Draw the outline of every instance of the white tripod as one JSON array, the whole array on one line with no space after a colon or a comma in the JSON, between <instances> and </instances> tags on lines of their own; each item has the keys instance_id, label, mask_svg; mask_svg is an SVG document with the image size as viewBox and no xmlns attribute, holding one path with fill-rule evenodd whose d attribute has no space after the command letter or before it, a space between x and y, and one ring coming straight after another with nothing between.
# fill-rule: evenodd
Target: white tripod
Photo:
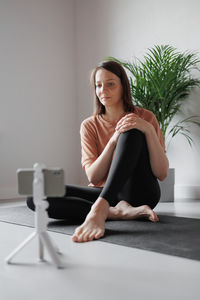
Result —
<instances>
[{"instance_id":1,"label":"white tripod","mask_svg":"<svg viewBox=\"0 0 200 300\"><path fill-rule=\"evenodd\" d=\"M59 269L64 267L60 260L59 256L59 252L57 248L52 242L47 232L48 216L46 209L48 208L48 203L44 194L44 177L43 170L45 167L44 165L36 164L35 163L34 168L33 192L33 199L35 206L35 231L26 239L6 258L6 263L10 263L14 256L19 252L34 238L38 235L39 241L39 260L44 262L44 248L45 246L53 262Z\"/></svg>"}]
</instances>

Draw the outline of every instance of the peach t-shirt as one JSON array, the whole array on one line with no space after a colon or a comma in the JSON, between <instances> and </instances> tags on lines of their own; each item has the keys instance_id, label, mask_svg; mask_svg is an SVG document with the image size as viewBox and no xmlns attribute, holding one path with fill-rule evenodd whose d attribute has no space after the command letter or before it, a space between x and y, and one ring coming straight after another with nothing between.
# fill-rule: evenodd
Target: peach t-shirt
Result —
<instances>
[{"instance_id":1,"label":"peach t-shirt","mask_svg":"<svg viewBox=\"0 0 200 300\"><path fill-rule=\"evenodd\" d=\"M82 156L81 163L84 170L86 165L91 165L99 156L103 151L110 138L114 134L116 125L119 120L112 122L107 121L100 115L93 115L82 122L80 130L81 140L81 146ZM157 134L159 140L164 150L165 150L165 145L162 133L157 120L155 116L151 111L141 108L135 106L134 113L139 117L147 121L153 125ZM89 186L101 187L104 186L107 176L102 180L102 181L95 185L90 183Z\"/></svg>"}]
</instances>

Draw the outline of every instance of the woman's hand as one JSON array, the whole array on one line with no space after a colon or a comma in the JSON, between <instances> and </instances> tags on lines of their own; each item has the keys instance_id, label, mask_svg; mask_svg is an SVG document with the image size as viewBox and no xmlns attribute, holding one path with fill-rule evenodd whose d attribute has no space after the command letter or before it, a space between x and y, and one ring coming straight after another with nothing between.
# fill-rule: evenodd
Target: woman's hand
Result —
<instances>
[{"instance_id":1,"label":"woman's hand","mask_svg":"<svg viewBox=\"0 0 200 300\"><path fill-rule=\"evenodd\" d=\"M138 117L136 114L132 113L130 113L125 116L118 122L116 127L115 130L121 133L122 133L131 129L135 128L141 131L145 134L148 130L151 125L151 124L143 119Z\"/></svg>"}]
</instances>

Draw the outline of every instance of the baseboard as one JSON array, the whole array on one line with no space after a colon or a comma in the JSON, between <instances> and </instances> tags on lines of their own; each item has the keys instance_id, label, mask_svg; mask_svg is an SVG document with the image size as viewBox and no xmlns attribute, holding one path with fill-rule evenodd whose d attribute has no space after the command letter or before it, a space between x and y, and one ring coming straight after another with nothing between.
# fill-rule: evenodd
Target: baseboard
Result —
<instances>
[{"instance_id":1,"label":"baseboard","mask_svg":"<svg viewBox=\"0 0 200 300\"><path fill-rule=\"evenodd\" d=\"M175 185L175 199L189 199L200 200L200 186L187 186L179 185Z\"/></svg>"},{"instance_id":2,"label":"baseboard","mask_svg":"<svg viewBox=\"0 0 200 300\"><path fill-rule=\"evenodd\" d=\"M6 199L15 199L20 197L18 193L17 192L17 187L8 187L10 188L5 187L1 187L0 190L0 200L3 199L3 200Z\"/></svg>"}]
</instances>

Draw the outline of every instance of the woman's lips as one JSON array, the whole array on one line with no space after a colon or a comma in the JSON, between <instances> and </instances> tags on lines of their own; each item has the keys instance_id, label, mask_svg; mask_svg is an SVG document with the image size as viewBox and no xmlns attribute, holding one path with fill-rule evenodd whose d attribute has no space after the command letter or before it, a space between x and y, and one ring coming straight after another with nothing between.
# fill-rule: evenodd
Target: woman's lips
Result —
<instances>
[{"instance_id":1,"label":"woman's lips","mask_svg":"<svg viewBox=\"0 0 200 300\"><path fill-rule=\"evenodd\" d=\"M107 96L106 96L102 97L101 96L101 100L106 100L111 98Z\"/></svg>"}]
</instances>

